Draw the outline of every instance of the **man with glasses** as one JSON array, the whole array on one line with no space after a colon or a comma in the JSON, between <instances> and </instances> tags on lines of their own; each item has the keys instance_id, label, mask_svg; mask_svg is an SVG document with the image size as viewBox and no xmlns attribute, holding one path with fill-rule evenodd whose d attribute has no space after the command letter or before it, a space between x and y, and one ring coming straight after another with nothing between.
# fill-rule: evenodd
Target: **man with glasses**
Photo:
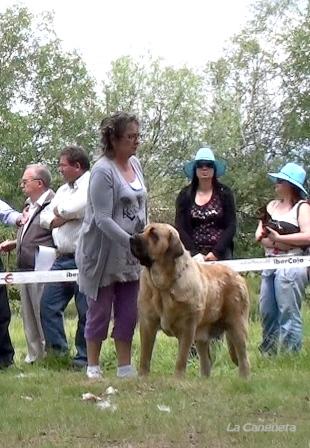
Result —
<instances>
[{"instance_id":1,"label":"man with glasses","mask_svg":"<svg viewBox=\"0 0 310 448\"><path fill-rule=\"evenodd\" d=\"M27 198L25 205L24 214L28 217L18 231L16 240L3 242L0 248L4 251L10 251L16 247L17 255L17 268L23 271L28 270L34 270L35 266L35 252L38 246L43 246L54 247L51 230L43 229L40 225L40 215L42 211L51 201L54 196L54 192L50 189L51 175L47 167L43 165L36 164L27 166L20 182L23 192ZM45 351L45 343L40 316L40 303L44 288L44 284L40 283L34 284L21 284L21 296L22 314L24 329L28 352L25 359L25 363L32 363L43 358Z\"/></svg>"},{"instance_id":2,"label":"man with glasses","mask_svg":"<svg viewBox=\"0 0 310 448\"><path fill-rule=\"evenodd\" d=\"M78 146L71 145L66 147L61 151L59 159L59 170L66 183L60 187L51 203L41 215L41 226L47 229L52 229L54 241L57 251L56 259L51 270L61 270L76 269L75 256L76 247L84 216L87 199L87 194L90 174L89 170L90 164L88 156L84 149ZM63 315L66 308L74 295L78 316L78 323L75 338L76 354L73 360L73 368L84 368L87 364L86 343L84 335L87 307L86 296L80 292L76 282L68 283L50 283L45 286L41 304L41 314L42 324L45 336L47 350L58 356L68 356L68 345L64 327Z\"/></svg>"}]
</instances>

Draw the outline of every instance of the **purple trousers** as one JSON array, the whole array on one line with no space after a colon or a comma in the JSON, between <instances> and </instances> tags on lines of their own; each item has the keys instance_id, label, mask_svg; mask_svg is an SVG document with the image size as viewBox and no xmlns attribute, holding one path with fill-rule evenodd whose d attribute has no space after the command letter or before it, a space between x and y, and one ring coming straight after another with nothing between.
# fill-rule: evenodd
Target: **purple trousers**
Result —
<instances>
[{"instance_id":1,"label":"purple trousers","mask_svg":"<svg viewBox=\"0 0 310 448\"><path fill-rule=\"evenodd\" d=\"M112 306L113 304L114 326L111 336L115 339L126 342L131 342L132 340L137 320L137 300L139 285L139 281L133 281L129 282L117 282L107 286L99 288L98 293L97 300L87 297L88 306L85 329L85 339L91 341L102 341L107 338L109 325L111 318Z\"/></svg>"}]
</instances>

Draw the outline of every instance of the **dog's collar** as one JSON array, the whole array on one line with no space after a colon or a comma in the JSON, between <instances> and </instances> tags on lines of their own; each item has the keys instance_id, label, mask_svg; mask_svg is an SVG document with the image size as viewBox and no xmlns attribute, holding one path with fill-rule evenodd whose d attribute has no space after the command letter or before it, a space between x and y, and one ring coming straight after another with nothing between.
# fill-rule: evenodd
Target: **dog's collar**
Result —
<instances>
[{"instance_id":1,"label":"dog's collar","mask_svg":"<svg viewBox=\"0 0 310 448\"><path fill-rule=\"evenodd\" d=\"M188 267L189 266L188 262L186 262L178 273L174 278L168 287L160 287L154 280L154 278L152 274L152 266L150 267L146 267L147 271L148 270L151 277L154 285L158 290L162 291L166 291L170 292L171 296L174 298L175 298L174 293L174 288L176 284L182 277L184 272Z\"/></svg>"},{"instance_id":2,"label":"dog's collar","mask_svg":"<svg viewBox=\"0 0 310 448\"><path fill-rule=\"evenodd\" d=\"M175 293L174 291L174 287L177 282L182 278L184 272L188 267L188 262L185 263L185 264L175 277L172 284L171 285L170 289L169 287L171 297L174 299L176 299Z\"/></svg>"},{"instance_id":3,"label":"dog's collar","mask_svg":"<svg viewBox=\"0 0 310 448\"><path fill-rule=\"evenodd\" d=\"M176 292L175 291L174 287L178 280L183 276L183 272L187 269L188 265L188 262L186 262L182 269L175 278L171 286L170 291L170 296L173 300L177 300Z\"/></svg>"}]
</instances>

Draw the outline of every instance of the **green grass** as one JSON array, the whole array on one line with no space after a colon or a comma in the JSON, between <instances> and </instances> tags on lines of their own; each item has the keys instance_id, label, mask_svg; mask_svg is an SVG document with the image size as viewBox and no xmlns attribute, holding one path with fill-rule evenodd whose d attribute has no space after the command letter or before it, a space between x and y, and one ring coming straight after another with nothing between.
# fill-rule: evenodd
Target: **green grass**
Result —
<instances>
[{"instance_id":1,"label":"green grass","mask_svg":"<svg viewBox=\"0 0 310 448\"><path fill-rule=\"evenodd\" d=\"M211 379L200 379L197 361L190 361L185 380L176 380L173 375L177 341L159 334L154 354L151 376L147 379L119 380L115 377L115 357L112 341L108 342L103 351L102 358L106 375L103 380L95 382L87 380L84 373L70 370L68 360L49 359L38 365L27 366L23 363L25 344L20 318L15 315L12 321L11 332L16 351L16 366L0 373L0 421L1 447L76 447L152 448L191 447L225 448L232 447L310 447L309 416L310 408L310 310L308 304L303 309L304 321L304 348L298 356L283 356L273 359L267 359L260 356L257 349L260 337L260 325L258 321L251 323L249 348L252 370L251 380L245 381L238 378L237 371L229 359L225 345L218 348ZM101 396L109 385L118 389L118 394L111 398L116 407L115 412L99 409L95 403L82 401L82 394L88 391ZM252 430L270 423L281 425L295 425L297 431L259 432ZM75 322L69 311L66 322L70 343L73 344ZM134 362L138 362L139 350L138 334L134 341ZM157 405L170 406L171 413L158 411Z\"/></svg>"}]
</instances>

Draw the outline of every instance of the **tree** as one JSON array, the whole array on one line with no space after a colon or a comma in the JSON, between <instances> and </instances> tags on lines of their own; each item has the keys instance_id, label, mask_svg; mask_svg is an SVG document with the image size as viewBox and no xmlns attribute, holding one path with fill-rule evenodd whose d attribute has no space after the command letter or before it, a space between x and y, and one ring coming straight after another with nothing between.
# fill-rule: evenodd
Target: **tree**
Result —
<instances>
[{"instance_id":1,"label":"tree","mask_svg":"<svg viewBox=\"0 0 310 448\"><path fill-rule=\"evenodd\" d=\"M3 196L16 202L20 195L17 182L26 164L43 160L54 168L59 150L67 143L78 142L91 152L97 147L97 127L103 115L123 110L136 112L142 121L143 139L139 154L148 186L151 219L173 222L175 197L186 181L181 167L196 151L203 142L213 147L217 156L226 159L229 168L224 180L235 192L240 223L237 252L241 256L255 254L259 249L253 245L253 235L257 220L257 209L273 197L272 186L265 175L287 161L294 160L308 167L310 163L309 138L309 6L306 0L260 0L254 4L252 18L240 32L232 38L222 57L215 61L206 61L202 70L193 70L187 67L177 68L165 65L162 60L146 57L136 60L124 56L113 62L111 70L106 74L100 98L96 93L96 84L88 73L84 63L76 52L64 52L53 30L53 18L48 13L42 17L39 26L28 9L17 7L9 9L0 16L0 86L2 94L0 98L0 155L7 170L3 170L0 182Z\"/></svg>"},{"instance_id":2,"label":"tree","mask_svg":"<svg viewBox=\"0 0 310 448\"><path fill-rule=\"evenodd\" d=\"M64 52L53 30L53 17L49 14L42 15L39 26L32 14L26 8L12 7L0 15L0 86L2 94L0 101L0 152L2 164L8 168L1 173L1 188L2 196L11 202L21 204L22 197L18 187L18 180L27 164L41 162L49 164L54 169L59 151L67 144L75 142L84 145L88 151L95 147L96 127L99 112L95 90L95 83L88 73L85 65L77 53Z\"/></svg>"},{"instance_id":3,"label":"tree","mask_svg":"<svg viewBox=\"0 0 310 448\"><path fill-rule=\"evenodd\" d=\"M273 197L272 186L265 175L289 160L295 160L307 166L307 148L309 148L309 122L306 118L309 114L308 102L309 94L309 81L307 76L309 65L307 57L309 34L309 20L304 8L297 9L296 2L285 0L270 2L264 0L256 4L254 17L240 33L233 37L224 57L215 62L207 64L205 72L207 86L211 100L207 117L207 127L204 137L228 162L227 182L235 191L240 224L238 244L239 253L249 253L254 249L252 244L254 229L257 224L257 209Z\"/></svg>"},{"instance_id":4,"label":"tree","mask_svg":"<svg viewBox=\"0 0 310 448\"><path fill-rule=\"evenodd\" d=\"M305 16L301 15L299 26L284 35L281 40L286 51L286 57L283 63L283 89L285 92L285 96L281 106L283 117L283 123L282 138L286 143L288 147L297 152L298 150L301 161L303 161L308 168L310 164L310 81L309 77L310 69L310 6L309 4Z\"/></svg>"},{"instance_id":5,"label":"tree","mask_svg":"<svg viewBox=\"0 0 310 448\"><path fill-rule=\"evenodd\" d=\"M149 202L152 219L163 219L173 221L173 211L176 194L184 180L181 166L196 148L203 125L203 110L205 99L202 88L202 77L185 67L180 69L164 66L160 60L148 60L134 61L129 57L123 57L114 62L108 78L104 84L104 94L103 109L108 113L120 109L136 111L142 122L144 136L139 156L143 166L149 189ZM165 215L161 214L164 210L169 211Z\"/></svg>"}]
</instances>

